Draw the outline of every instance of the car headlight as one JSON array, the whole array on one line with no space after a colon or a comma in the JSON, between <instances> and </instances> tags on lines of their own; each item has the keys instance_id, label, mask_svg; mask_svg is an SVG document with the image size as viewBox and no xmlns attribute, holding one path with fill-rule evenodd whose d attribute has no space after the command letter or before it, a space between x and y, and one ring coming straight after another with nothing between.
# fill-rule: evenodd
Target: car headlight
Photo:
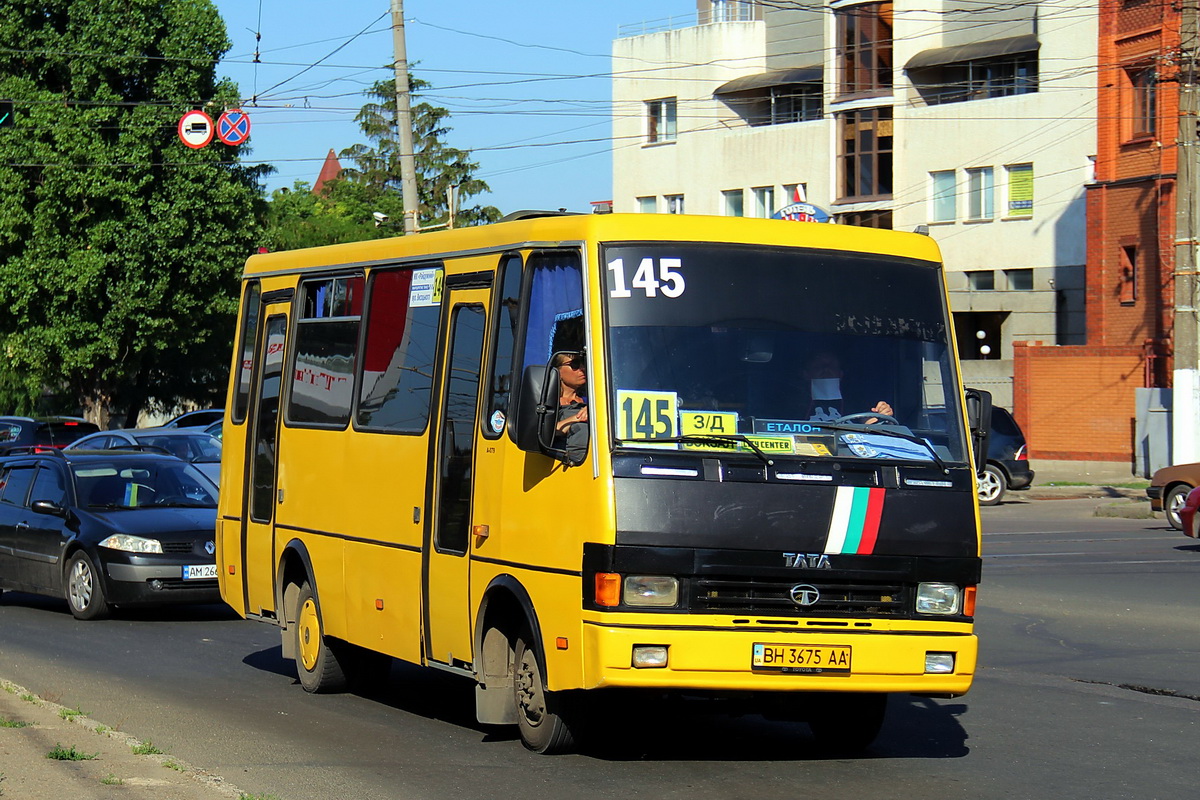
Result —
<instances>
[{"instance_id":1,"label":"car headlight","mask_svg":"<svg viewBox=\"0 0 1200 800\"><path fill-rule=\"evenodd\" d=\"M157 540L125 534L113 534L99 543L100 547L128 552L141 553L163 553L161 543Z\"/></svg>"},{"instance_id":2,"label":"car headlight","mask_svg":"<svg viewBox=\"0 0 1200 800\"><path fill-rule=\"evenodd\" d=\"M947 615L959 614L962 604L962 591L957 585L946 583L931 583L919 583L916 600L916 612L924 614Z\"/></svg>"},{"instance_id":3,"label":"car headlight","mask_svg":"<svg viewBox=\"0 0 1200 800\"><path fill-rule=\"evenodd\" d=\"M625 576L623 583L622 601L625 605L649 607L672 607L678 604L678 581L675 577L659 576Z\"/></svg>"}]
</instances>

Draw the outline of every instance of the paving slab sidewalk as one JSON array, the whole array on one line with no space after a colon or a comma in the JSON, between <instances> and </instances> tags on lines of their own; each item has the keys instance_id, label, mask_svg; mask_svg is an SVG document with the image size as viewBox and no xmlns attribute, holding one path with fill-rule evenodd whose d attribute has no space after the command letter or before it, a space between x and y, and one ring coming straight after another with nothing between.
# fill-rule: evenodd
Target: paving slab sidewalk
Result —
<instances>
[{"instance_id":1,"label":"paving slab sidewalk","mask_svg":"<svg viewBox=\"0 0 1200 800\"><path fill-rule=\"evenodd\" d=\"M133 748L146 744L125 733L106 726L79 712L35 695L10 681L0 679L0 795L5 800L109 800L214 800L246 797L240 790L220 778L164 753L137 755ZM79 760L58 760L47 756L53 751L70 752L90 757Z\"/></svg>"}]
</instances>

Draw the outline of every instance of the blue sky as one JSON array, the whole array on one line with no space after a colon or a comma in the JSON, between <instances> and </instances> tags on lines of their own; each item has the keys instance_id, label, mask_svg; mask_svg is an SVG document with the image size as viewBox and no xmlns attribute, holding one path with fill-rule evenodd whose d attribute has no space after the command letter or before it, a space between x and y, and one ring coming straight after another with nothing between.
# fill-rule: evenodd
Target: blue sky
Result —
<instances>
[{"instance_id":1,"label":"blue sky","mask_svg":"<svg viewBox=\"0 0 1200 800\"><path fill-rule=\"evenodd\" d=\"M695 0L600 0L525 0L519 3L463 2L459 0L405 0L407 54L417 76L433 84L423 99L451 110L449 145L472 151L480 167L476 175L490 184L492 193L474 201L494 204L506 213L523 208L561 208L587 212L590 202L611 199L611 161L610 154L611 44L621 27L695 14ZM388 0L215 0L234 44L217 72L238 82L252 124L249 161L270 161L279 170L266 181L269 190L300 181L314 182L327 152L365 141L352 119L365 101L361 92L374 81L391 76L392 40Z\"/></svg>"}]
</instances>

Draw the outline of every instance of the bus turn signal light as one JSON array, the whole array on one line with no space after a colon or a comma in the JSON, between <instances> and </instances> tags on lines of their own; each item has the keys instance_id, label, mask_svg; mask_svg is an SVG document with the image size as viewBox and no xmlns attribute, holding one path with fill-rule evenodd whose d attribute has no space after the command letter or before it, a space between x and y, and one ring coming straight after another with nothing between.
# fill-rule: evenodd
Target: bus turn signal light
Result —
<instances>
[{"instance_id":1,"label":"bus turn signal light","mask_svg":"<svg viewBox=\"0 0 1200 800\"><path fill-rule=\"evenodd\" d=\"M614 573L595 573L595 601L598 606L615 607L620 604L621 586L621 575Z\"/></svg>"},{"instance_id":2,"label":"bus turn signal light","mask_svg":"<svg viewBox=\"0 0 1200 800\"><path fill-rule=\"evenodd\" d=\"M963 612L965 616L972 617L975 615L977 587L973 586L968 586L964 592L964 608Z\"/></svg>"}]
</instances>

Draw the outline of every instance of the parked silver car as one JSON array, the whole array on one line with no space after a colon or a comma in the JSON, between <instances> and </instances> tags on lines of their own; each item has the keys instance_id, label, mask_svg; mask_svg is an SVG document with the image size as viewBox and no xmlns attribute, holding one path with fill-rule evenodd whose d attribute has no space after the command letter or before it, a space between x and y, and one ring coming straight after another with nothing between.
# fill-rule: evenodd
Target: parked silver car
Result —
<instances>
[{"instance_id":1,"label":"parked silver car","mask_svg":"<svg viewBox=\"0 0 1200 800\"><path fill-rule=\"evenodd\" d=\"M220 474L221 442L199 429L161 428L141 428L104 431L77 439L65 449L74 451L85 450L140 449L174 455L194 465L210 479L215 485L219 484Z\"/></svg>"}]
</instances>

